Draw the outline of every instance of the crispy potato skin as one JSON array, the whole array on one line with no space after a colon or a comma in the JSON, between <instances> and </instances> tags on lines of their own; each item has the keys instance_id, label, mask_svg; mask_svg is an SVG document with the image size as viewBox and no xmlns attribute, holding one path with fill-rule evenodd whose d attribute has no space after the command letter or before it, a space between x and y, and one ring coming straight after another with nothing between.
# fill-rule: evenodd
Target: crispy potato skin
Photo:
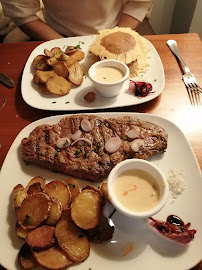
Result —
<instances>
[{"instance_id":1,"label":"crispy potato skin","mask_svg":"<svg viewBox=\"0 0 202 270\"><path fill-rule=\"evenodd\" d=\"M51 226L43 225L33 230L27 234L26 239L27 244L33 249L42 249L50 247L54 245L56 241L55 234L55 227Z\"/></svg>"},{"instance_id":2,"label":"crispy potato skin","mask_svg":"<svg viewBox=\"0 0 202 270\"><path fill-rule=\"evenodd\" d=\"M26 244L28 243L24 243L20 250L18 254L18 261L20 265L23 269L29 269L34 267L38 265L38 264L34 258L31 248Z\"/></svg>"}]
</instances>

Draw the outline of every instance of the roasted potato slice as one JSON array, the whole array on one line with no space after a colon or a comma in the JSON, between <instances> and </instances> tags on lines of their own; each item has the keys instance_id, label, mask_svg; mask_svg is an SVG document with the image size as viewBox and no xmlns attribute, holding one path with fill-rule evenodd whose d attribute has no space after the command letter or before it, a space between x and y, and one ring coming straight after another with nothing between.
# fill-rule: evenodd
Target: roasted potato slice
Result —
<instances>
[{"instance_id":1,"label":"roasted potato slice","mask_svg":"<svg viewBox=\"0 0 202 270\"><path fill-rule=\"evenodd\" d=\"M47 57L44 55L39 55L35 57L33 61L33 65L36 71L37 70L47 70L48 68L47 61L46 63Z\"/></svg>"},{"instance_id":2,"label":"roasted potato slice","mask_svg":"<svg viewBox=\"0 0 202 270\"><path fill-rule=\"evenodd\" d=\"M62 208L63 209L65 209L69 207L71 202L71 194L69 188L65 183L65 182L58 180L54 180L56 181L52 181L45 185L45 191L51 198L55 198L59 200L61 202Z\"/></svg>"},{"instance_id":3,"label":"roasted potato slice","mask_svg":"<svg viewBox=\"0 0 202 270\"><path fill-rule=\"evenodd\" d=\"M69 75L68 80L75 85L81 85L83 81L83 73L82 66L80 64L76 62L77 63L72 64L68 69L69 71Z\"/></svg>"},{"instance_id":4,"label":"roasted potato slice","mask_svg":"<svg viewBox=\"0 0 202 270\"><path fill-rule=\"evenodd\" d=\"M65 52L67 55L73 53L77 51L77 49L73 46L68 46L65 51Z\"/></svg>"},{"instance_id":5,"label":"roasted potato slice","mask_svg":"<svg viewBox=\"0 0 202 270\"><path fill-rule=\"evenodd\" d=\"M54 57L52 57L47 59L47 64L50 66L52 66L59 60Z\"/></svg>"},{"instance_id":6,"label":"roasted potato slice","mask_svg":"<svg viewBox=\"0 0 202 270\"><path fill-rule=\"evenodd\" d=\"M25 239L27 235L31 230L27 230L22 228L18 223L17 221L16 226L16 232L19 237Z\"/></svg>"},{"instance_id":7,"label":"roasted potato slice","mask_svg":"<svg viewBox=\"0 0 202 270\"><path fill-rule=\"evenodd\" d=\"M103 210L104 202L103 195L102 197L101 192L98 192L91 189L86 189L81 191L79 195L75 198L74 202L71 205L71 216L76 225L85 230L93 228L97 226Z\"/></svg>"},{"instance_id":8,"label":"roasted potato slice","mask_svg":"<svg viewBox=\"0 0 202 270\"><path fill-rule=\"evenodd\" d=\"M58 60L63 62L68 61L69 57L67 54L62 54Z\"/></svg>"},{"instance_id":9,"label":"roasted potato slice","mask_svg":"<svg viewBox=\"0 0 202 270\"><path fill-rule=\"evenodd\" d=\"M112 238L114 231L114 226L110 226L107 218L103 215L102 215L97 226L96 227L85 231L87 237L89 241L97 243L103 242L108 240Z\"/></svg>"},{"instance_id":10,"label":"roasted potato slice","mask_svg":"<svg viewBox=\"0 0 202 270\"><path fill-rule=\"evenodd\" d=\"M60 246L65 252L71 260L78 263L78 262L82 262L88 258L90 251L90 246L88 240L83 231L74 224L74 222L66 220L62 220L58 222L56 226L55 235Z\"/></svg>"},{"instance_id":11,"label":"roasted potato slice","mask_svg":"<svg viewBox=\"0 0 202 270\"><path fill-rule=\"evenodd\" d=\"M40 83L39 82L38 87L39 92L45 95L50 94L50 93L45 84Z\"/></svg>"},{"instance_id":12,"label":"roasted potato slice","mask_svg":"<svg viewBox=\"0 0 202 270\"><path fill-rule=\"evenodd\" d=\"M38 85L39 83L40 85L40 80L37 74L34 74L33 80L34 84Z\"/></svg>"},{"instance_id":13,"label":"roasted potato slice","mask_svg":"<svg viewBox=\"0 0 202 270\"><path fill-rule=\"evenodd\" d=\"M37 266L38 264L35 259L32 252L31 248L26 244L28 243L25 243L21 248L18 254L18 261L20 265L23 269L29 269Z\"/></svg>"},{"instance_id":14,"label":"roasted potato slice","mask_svg":"<svg viewBox=\"0 0 202 270\"><path fill-rule=\"evenodd\" d=\"M29 195L24 199L22 203L20 208L17 213L18 217L18 222L20 226L24 229L31 229L35 228L41 224L48 216L52 203L50 197L47 195L43 193L34 193L36 194Z\"/></svg>"},{"instance_id":15,"label":"roasted potato slice","mask_svg":"<svg viewBox=\"0 0 202 270\"><path fill-rule=\"evenodd\" d=\"M57 62L53 65L53 69L57 75L58 75L64 78L67 78L69 73L67 66L65 65L66 64L60 61Z\"/></svg>"},{"instance_id":16,"label":"roasted potato slice","mask_svg":"<svg viewBox=\"0 0 202 270\"><path fill-rule=\"evenodd\" d=\"M29 188L27 192L28 195L32 195L31 194L43 192L43 190L41 186L41 184L36 182L37 183L33 183L30 187L29 185Z\"/></svg>"},{"instance_id":17,"label":"roasted potato slice","mask_svg":"<svg viewBox=\"0 0 202 270\"><path fill-rule=\"evenodd\" d=\"M48 57L50 58L53 57L53 53L49 50L48 49L44 49L44 54Z\"/></svg>"},{"instance_id":18,"label":"roasted potato slice","mask_svg":"<svg viewBox=\"0 0 202 270\"><path fill-rule=\"evenodd\" d=\"M71 208L68 208L64 210L63 209L61 215L59 219L59 221L64 220L72 221L71 214Z\"/></svg>"},{"instance_id":19,"label":"roasted potato slice","mask_svg":"<svg viewBox=\"0 0 202 270\"><path fill-rule=\"evenodd\" d=\"M46 83L46 86L49 92L52 94L60 96L67 95L69 92L71 88L71 85L67 80L60 76L55 76L53 77L48 79Z\"/></svg>"},{"instance_id":20,"label":"roasted potato slice","mask_svg":"<svg viewBox=\"0 0 202 270\"><path fill-rule=\"evenodd\" d=\"M63 52L59 47L55 47L51 49L51 53L53 54L53 57L57 58L55 59L59 58L60 58L60 57L63 53Z\"/></svg>"},{"instance_id":21,"label":"roasted potato slice","mask_svg":"<svg viewBox=\"0 0 202 270\"><path fill-rule=\"evenodd\" d=\"M107 183L102 183L100 190L104 196L107 202L111 204L111 202L108 194L107 187Z\"/></svg>"},{"instance_id":22,"label":"roasted potato slice","mask_svg":"<svg viewBox=\"0 0 202 270\"><path fill-rule=\"evenodd\" d=\"M55 270L63 268L68 266L72 264L72 261L67 257L65 253L58 245L55 245L45 250L33 251L34 256L36 260L40 265L49 269L55 269Z\"/></svg>"},{"instance_id":23,"label":"roasted potato slice","mask_svg":"<svg viewBox=\"0 0 202 270\"><path fill-rule=\"evenodd\" d=\"M70 54L70 58L74 59L75 62L79 62L80 61L85 57L85 53L83 51L77 50L76 51Z\"/></svg>"},{"instance_id":24,"label":"roasted potato slice","mask_svg":"<svg viewBox=\"0 0 202 270\"><path fill-rule=\"evenodd\" d=\"M13 202L13 209L14 207L15 211L19 211L18 210L20 207L22 203L22 201L26 198L27 194L24 187L22 186L24 185L19 184L17 185L13 188L12 194Z\"/></svg>"},{"instance_id":25,"label":"roasted potato slice","mask_svg":"<svg viewBox=\"0 0 202 270\"><path fill-rule=\"evenodd\" d=\"M39 183L43 191L45 187L45 179L40 176L36 176L30 180L26 186L25 189L26 192L29 190L30 186L36 183Z\"/></svg>"},{"instance_id":26,"label":"roasted potato slice","mask_svg":"<svg viewBox=\"0 0 202 270\"><path fill-rule=\"evenodd\" d=\"M48 80L50 78L57 76L57 75L54 70L44 71L38 70L36 73L37 77L38 76L41 83L45 84Z\"/></svg>"},{"instance_id":27,"label":"roasted potato slice","mask_svg":"<svg viewBox=\"0 0 202 270\"><path fill-rule=\"evenodd\" d=\"M51 226L43 225L33 230L27 234L26 239L27 244L33 249L42 249L50 247L54 245L56 241L55 234L55 227Z\"/></svg>"},{"instance_id":28,"label":"roasted potato slice","mask_svg":"<svg viewBox=\"0 0 202 270\"><path fill-rule=\"evenodd\" d=\"M80 192L80 190L79 185L77 180L73 179L66 179L65 182L69 188L69 189L71 193L71 199L73 202L76 196L77 198L77 196Z\"/></svg>"},{"instance_id":29,"label":"roasted potato slice","mask_svg":"<svg viewBox=\"0 0 202 270\"><path fill-rule=\"evenodd\" d=\"M49 212L49 215L45 222L48 225L55 225L61 216L62 212L62 206L61 202L57 199L56 198L52 198L52 204L51 208Z\"/></svg>"}]
</instances>

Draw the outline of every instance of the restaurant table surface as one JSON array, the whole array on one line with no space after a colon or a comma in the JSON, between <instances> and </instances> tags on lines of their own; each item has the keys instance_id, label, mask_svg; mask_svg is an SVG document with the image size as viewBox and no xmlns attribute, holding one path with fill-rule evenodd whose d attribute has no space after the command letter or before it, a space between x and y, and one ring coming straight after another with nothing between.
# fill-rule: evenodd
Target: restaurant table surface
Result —
<instances>
[{"instance_id":1,"label":"restaurant table surface","mask_svg":"<svg viewBox=\"0 0 202 270\"><path fill-rule=\"evenodd\" d=\"M153 44L161 58L165 73L165 87L161 94L156 98L148 102L138 105L110 109L96 110L91 112L136 112L153 114L168 119L178 126L183 132L191 145L199 164L202 170L202 106L191 106L190 100L184 84L182 80L182 70L177 60L166 45L167 40L172 39L176 40L181 54L185 62L196 77L198 84L202 86L202 43L200 37L195 33L184 34L156 35L144 36ZM28 42L24 43L12 43L0 44L0 71L11 77L15 83L15 88L9 89L0 83L0 94L6 97L6 104L0 112L0 140L1 144L0 153L0 167L1 167L8 151L18 133L27 125L36 120L49 116L76 113L69 111L45 111L33 108L26 104L23 99L21 93L21 80L24 66L30 54L41 42ZM198 264L193 270L202 269L202 265ZM0 265L0 270L4 269Z\"/></svg>"}]
</instances>

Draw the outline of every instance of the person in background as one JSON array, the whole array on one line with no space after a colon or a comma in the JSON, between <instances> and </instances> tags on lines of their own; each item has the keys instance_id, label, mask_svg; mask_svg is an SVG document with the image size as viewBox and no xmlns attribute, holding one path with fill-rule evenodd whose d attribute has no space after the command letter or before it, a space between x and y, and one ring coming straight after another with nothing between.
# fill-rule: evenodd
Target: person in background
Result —
<instances>
[{"instance_id":1,"label":"person in background","mask_svg":"<svg viewBox=\"0 0 202 270\"><path fill-rule=\"evenodd\" d=\"M12 18L16 25L20 27L20 29L34 40L51 40L65 37L89 35L96 34L98 30L103 29L114 28L115 26L124 27L130 27L135 30L145 17L152 4L152 0L148 1L143 0L139 1L133 0L130 1L122 0L61 0L57 1L53 0L42 0L44 5L43 11L44 17L46 22L42 22L36 14L40 8L40 0L1 0L4 15Z\"/></svg>"}]
</instances>

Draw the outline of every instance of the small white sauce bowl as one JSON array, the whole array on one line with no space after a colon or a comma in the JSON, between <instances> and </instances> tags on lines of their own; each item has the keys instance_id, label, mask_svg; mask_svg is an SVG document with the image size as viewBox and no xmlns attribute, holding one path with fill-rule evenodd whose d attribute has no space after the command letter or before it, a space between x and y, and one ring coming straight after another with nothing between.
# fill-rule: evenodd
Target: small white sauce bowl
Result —
<instances>
[{"instance_id":1,"label":"small white sauce bowl","mask_svg":"<svg viewBox=\"0 0 202 270\"><path fill-rule=\"evenodd\" d=\"M95 87L101 96L106 97L113 97L119 95L120 92L124 82L126 81L129 75L129 69L127 65L117 60L103 60L98 62L97 62L91 66L88 72L89 76ZM95 74L97 69L103 67L110 67L108 66L118 68L123 72L124 76L121 80L115 82L109 83L101 82L95 79Z\"/></svg>"},{"instance_id":2,"label":"small white sauce bowl","mask_svg":"<svg viewBox=\"0 0 202 270\"><path fill-rule=\"evenodd\" d=\"M168 198L169 194L169 189L166 177L164 175L159 168L150 162L146 161L147 160L135 159L131 159L118 163L112 170L109 175L107 187L110 200L116 209L125 215L133 218L142 219L152 216L161 210L165 204ZM153 176L157 183L159 190L159 198L158 202L152 209L142 212L136 212L129 209L124 206L118 199L114 191L114 184L116 180L119 175L126 171L134 170L135 169L145 171L151 175L152 176Z\"/></svg>"}]
</instances>

